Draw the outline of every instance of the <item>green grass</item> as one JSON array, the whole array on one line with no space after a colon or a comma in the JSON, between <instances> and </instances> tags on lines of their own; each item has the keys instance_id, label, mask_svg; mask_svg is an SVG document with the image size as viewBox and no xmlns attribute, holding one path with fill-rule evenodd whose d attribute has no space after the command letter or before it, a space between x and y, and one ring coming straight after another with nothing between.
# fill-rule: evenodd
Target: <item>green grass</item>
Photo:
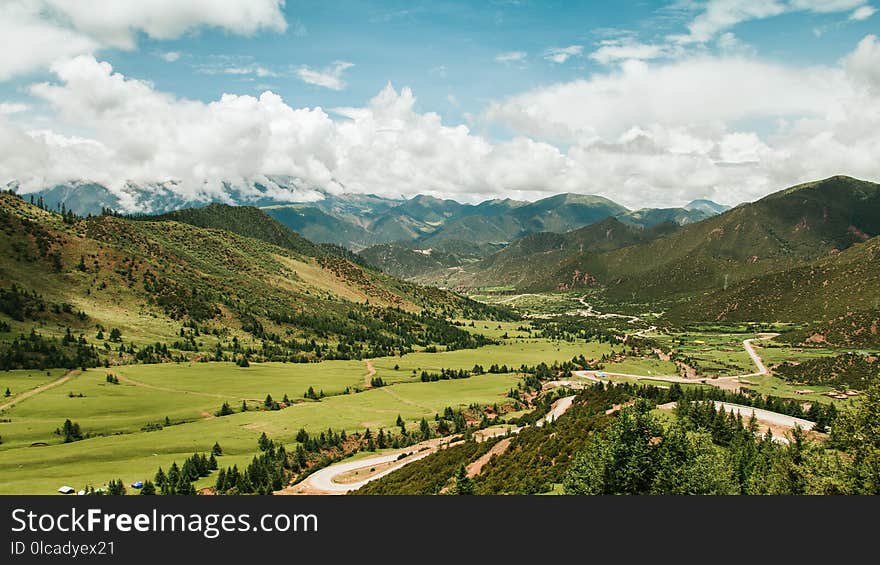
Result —
<instances>
[{"instance_id":1,"label":"green grass","mask_svg":"<svg viewBox=\"0 0 880 565\"><path fill-rule=\"evenodd\" d=\"M775 376L764 376L762 377L749 377L743 386L750 388L764 395L769 395L787 398L794 398L806 402L821 402L827 404L833 402L839 408L858 402L858 397L845 400L834 399L823 394L833 389L827 386L796 385L791 384ZM810 390L815 392L808 394L797 394L799 390Z\"/></svg>"},{"instance_id":2,"label":"green grass","mask_svg":"<svg viewBox=\"0 0 880 565\"><path fill-rule=\"evenodd\" d=\"M522 339L529 338L529 332L518 329L524 327L529 329L530 325L528 321L506 322L502 322L471 320L462 319L457 321L466 324L461 328L473 334L480 334L493 339L502 339L505 334L511 339ZM475 326L469 326L473 322Z\"/></svg>"},{"instance_id":3,"label":"green grass","mask_svg":"<svg viewBox=\"0 0 880 565\"><path fill-rule=\"evenodd\" d=\"M800 362L817 358L833 356L840 353L832 349L822 348L810 348L787 346L779 346L770 342L771 346L764 342L753 343L753 345L756 351L768 367L785 362Z\"/></svg>"},{"instance_id":4,"label":"green grass","mask_svg":"<svg viewBox=\"0 0 880 565\"><path fill-rule=\"evenodd\" d=\"M509 402L505 394L520 380L517 374L489 375L429 383L405 383L358 393L326 397L321 402L304 402L279 411L250 411L219 418L202 416L200 412L217 410L221 399L192 393L170 392L123 384L106 384L104 373L92 369L63 385L24 401L6 414L13 422L0 423L0 432L4 439L0 461L0 494L26 493L51 494L63 483L78 489L90 484L98 487L113 478L121 478L125 484L151 477L160 465L167 469L175 459L179 464L195 451L207 451L218 440L225 451L220 465L246 465L254 455L258 438L262 431L292 447L296 431L303 427L315 433L330 428L350 431L393 427L399 414L412 430L423 416L430 418L447 407ZM212 380L219 374L216 394L240 394L249 379L241 378L241 385L235 384L235 373L228 364L208 364L141 366L111 370L121 375L130 372L145 381L189 386L190 390L208 394ZM301 365L277 365L254 373L258 383L249 395L259 399L272 383L283 383L282 372L315 371L313 382L340 386L349 379L356 383L365 374L363 363ZM51 432L68 417L80 424L84 432L108 434L67 444ZM151 432L139 431L144 422L159 422L167 415L173 420L194 418L194 420ZM287 375L291 383L304 384L303 374ZM35 441L49 441L49 446L29 447ZM85 394L83 398L68 398L68 391ZM168 369L178 369L178 374L162 375Z\"/></svg>"},{"instance_id":5,"label":"green grass","mask_svg":"<svg viewBox=\"0 0 880 565\"><path fill-rule=\"evenodd\" d=\"M603 354L611 351L611 345L594 342L585 343L553 342L541 339L524 340L511 339L500 345L492 345L479 348L437 353L414 353L399 357L387 357L372 361L378 376L387 382L405 382L419 380L421 371L436 372L443 368L471 370L477 363L487 370L493 364L504 365L516 369L522 365L533 366L542 362L567 361L576 356L583 355L587 358L599 358Z\"/></svg>"},{"instance_id":6,"label":"green grass","mask_svg":"<svg viewBox=\"0 0 880 565\"><path fill-rule=\"evenodd\" d=\"M66 373L66 369L51 369L42 371L33 369L31 370L13 370L0 372L0 405L15 399L17 395L31 390L49 382L56 380ZM10 391L10 397L3 396L8 387Z\"/></svg>"},{"instance_id":7,"label":"green grass","mask_svg":"<svg viewBox=\"0 0 880 565\"><path fill-rule=\"evenodd\" d=\"M268 393L279 402L286 393L291 400L300 399L311 385L317 393L322 389L326 395L342 393L346 387L363 387L366 367L363 361L327 361L320 363L301 364L295 363L252 363L245 369L233 363L211 363L204 367L197 363L150 365L136 365L111 368L111 372L149 386L227 397L230 401L248 399L263 401ZM215 400L218 409L222 400Z\"/></svg>"}]
</instances>

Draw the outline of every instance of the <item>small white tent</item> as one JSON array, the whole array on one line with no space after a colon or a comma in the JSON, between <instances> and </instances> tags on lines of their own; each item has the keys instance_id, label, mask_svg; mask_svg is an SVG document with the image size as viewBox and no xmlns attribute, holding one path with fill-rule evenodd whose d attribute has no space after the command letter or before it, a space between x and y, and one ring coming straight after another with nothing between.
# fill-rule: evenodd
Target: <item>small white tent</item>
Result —
<instances>
[{"instance_id":1,"label":"small white tent","mask_svg":"<svg viewBox=\"0 0 880 565\"><path fill-rule=\"evenodd\" d=\"M67 485L59 487L57 491L63 494L70 494L75 492L75 489Z\"/></svg>"}]
</instances>

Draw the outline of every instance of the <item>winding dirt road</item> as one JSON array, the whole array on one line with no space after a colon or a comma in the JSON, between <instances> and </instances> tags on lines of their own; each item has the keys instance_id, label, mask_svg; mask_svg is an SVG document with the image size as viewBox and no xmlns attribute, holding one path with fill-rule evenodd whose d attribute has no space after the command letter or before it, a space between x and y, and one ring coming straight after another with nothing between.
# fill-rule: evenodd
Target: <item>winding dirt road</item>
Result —
<instances>
[{"instance_id":1,"label":"winding dirt road","mask_svg":"<svg viewBox=\"0 0 880 565\"><path fill-rule=\"evenodd\" d=\"M15 405L26 399L58 386L62 384L75 376L79 375L81 371L77 370L71 370L61 377L60 378L20 394L11 400L0 406L0 411L3 411L14 406Z\"/></svg>"},{"instance_id":2,"label":"winding dirt road","mask_svg":"<svg viewBox=\"0 0 880 565\"><path fill-rule=\"evenodd\" d=\"M772 339L780 334L776 333L761 333L759 337L746 339L741 343L757 368L757 372L738 375L719 377L704 377L690 378L677 375L640 375L602 371L574 371L573 374L594 381L601 381L603 376L612 376L665 382L710 384L722 388L737 388L733 383L743 378L765 376L771 373L752 346L752 341Z\"/></svg>"},{"instance_id":3,"label":"winding dirt road","mask_svg":"<svg viewBox=\"0 0 880 565\"><path fill-rule=\"evenodd\" d=\"M376 375L377 371L370 360L364 360L367 372L364 378L364 385L366 389L373 388L372 384L371 379Z\"/></svg>"}]
</instances>

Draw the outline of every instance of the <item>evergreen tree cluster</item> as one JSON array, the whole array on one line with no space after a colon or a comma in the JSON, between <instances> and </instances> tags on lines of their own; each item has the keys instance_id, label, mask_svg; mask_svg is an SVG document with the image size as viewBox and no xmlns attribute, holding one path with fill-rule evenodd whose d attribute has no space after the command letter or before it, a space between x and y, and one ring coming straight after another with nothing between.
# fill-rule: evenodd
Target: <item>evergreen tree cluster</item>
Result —
<instances>
[{"instance_id":1,"label":"evergreen tree cluster","mask_svg":"<svg viewBox=\"0 0 880 565\"><path fill-rule=\"evenodd\" d=\"M73 336L68 327L66 334L60 340L53 337L45 337L32 329L29 335L22 334L7 343L0 343L0 370L27 369L68 368L66 369L97 367L101 362L97 348L93 345L89 345L82 335L77 338Z\"/></svg>"},{"instance_id":2,"label":"evergreen tree cluster","mask_svg":"<svg viewBox=\"0 0 880 565\"><path fill-rule=\"evenodd\" d=\"M255 494L268 495L284 486L291 473L289 457L283 445L270 439L263 433L258 442L260 454L254 457L252 461L243 472L235 464L230 468L221 468L218 472L214 489L217 494Z\"/></svg>"},{"instance_id":3,"label":"evergreen tree cluster","mask_svg":"<svg viewBox=\"0 0 880 565\"><path fill-rule=\"evenodd\" d=\"M213 451L208 457L204 454L196 453L185 460L182 466L178 466L176 461L172 463L167 473L160 467L154 478L154 488L162 495L197 495L193 482L203 477L207 477L210 473L219 467ZM142 490L141 494L150 494Z\"/></svg>"}]
</instances>

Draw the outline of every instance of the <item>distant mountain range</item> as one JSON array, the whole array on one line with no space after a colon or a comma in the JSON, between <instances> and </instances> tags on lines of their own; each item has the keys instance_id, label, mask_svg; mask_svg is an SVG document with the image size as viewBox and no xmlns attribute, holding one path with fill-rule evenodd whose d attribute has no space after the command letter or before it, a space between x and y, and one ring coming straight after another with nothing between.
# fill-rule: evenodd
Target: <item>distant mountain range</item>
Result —
<instances>
[{"instance_id":1,"label":"distant mountain range","mask_svg":"<svg viewBox=\"0 0 880 565\"><path fill-rule=\"evenodd\" d=\"M630 225L648 228L667 221L682 225L694 223L723 211L726 207L707 200L698 200L680 208L630 210L604 197L575 194L559 194L534 202L527 202L504 199L489 200L475 205L421 195L408 199L396 199L360 194L335 195L317 190L303 190L288 178L274 178L245 186L224 185L222 203L261 207L282 224L315 243L333 243L357 251L376 245L395 243L414 250L451 253L463 260L483 257L516 239L538 232L567 232L613 216ZM32 194L50 209L64 208L80 215L99 215L103 209L159 214L187 207L203 206L219 199L206 196L200 201L185 198L175 191L173 182L141 186L128 184L119 196L98 183L80 181L51 187ZM11 182L6 188L16 190L18 185Z\"/></svg>"},{"instance_id":2,"label":"distant mountain range","mask_svg":"<svg viewBox=\"0 0 880 565\"><path fill-rule=\"evenodd\" d=\"M542 236L547 245L534 245L534 237L513 244L496 255L464 268L433 274L433 282L442 286L466 288L512 285L518 289L532 291L566 289L593 285L602 286L610 298L628 300L665 298L728 289L742 281L803 266L880 234L880 185L840 176L790 188L698 222L673 229L647 231L637 235L610 224L606 242L602 240L602 230L595 228L554 237ZM530 249L531 253L513 252L521 248ZM494 268L499 262L505 264L503 269Z\"/></svg>"},{"instance_id":3,"label":"distant mountain range","mask_svg":"<svg viewBox=\"0 0 880 565\"><path fill-rule=\"evenodd\" d=\"M719 213L723 207L704 199L679 209L629 210L603 197L562 194L534 202L495 200L473 205L423 196L401 201L372 195L327 196L312 203L281 204L257 190L246 195L264 207L217 204L163 212L157 216L93 218L84 222L91 255L100 256L108 246L144 257L153 272L166 272L164 283L133 300L164 304L164 291L203 287L183 301L210 309L235 308L242 328L254 311L286 310L292 303L309 303L308 311L344 313L337 303L323 302L339 288L370 303L415 308L441 303L446 310L479 308L454 294L410 284L394 277L466 293L502 287L518 292L599 290L607 302L636 302L661 306L669 323L696 321L784 321L804 324L798 338L860 346L880 343L880 185L843 176L798 185ZM89 206L94 214L115 204L101 185L79 184L49 189L35 196L46 208L61 207L81 213ZM81 254L74 231L22 201L9 197L4 202L6 218L39 216L53 237L63 240L61 259L65 268ZM302 288L276 286L277 248L293 254L297 273L308 283ZM45 254L32 271L10 280L31 289L52 258ZM16 239L8 255L13 258L30 244ZM234 253L237 267L226 266L221 255ZM3 272L16 273L21 270L10 261ZM276 250L255 246L254 239ZM204 286L208 271L213 282ZM258 273L259 283L247 272Z\"/></svg>"}]
</instances>

